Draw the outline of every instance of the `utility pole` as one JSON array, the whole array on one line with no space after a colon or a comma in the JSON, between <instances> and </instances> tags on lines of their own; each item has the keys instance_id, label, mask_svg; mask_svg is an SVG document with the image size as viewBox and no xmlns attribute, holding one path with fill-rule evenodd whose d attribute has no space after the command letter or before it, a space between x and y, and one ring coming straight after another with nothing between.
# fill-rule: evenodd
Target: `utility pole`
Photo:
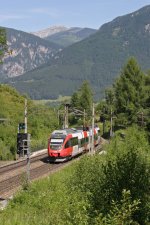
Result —
<instances>
[{"instance_id":1,"label":"utility pole","mask_svg":"<svg viewBox=\"0 0 150 225\"><path fill-rule=\"evenodd\" d=\"M65 104L65 108L64 121L64 129L67 128L68 128L68 108L67 104Z\"/></svg>"},{"instance_id":2,"label":"utility pole","mask_svg":"<svg viewBox=\"0 0 150 225\"><path fill-rule=\"evenodd\" d=\"M111 113L110 126L110 137L114 136L113 135L113 128L112 130L113 122L112 111L112 107L111 109Z\"/></svg>"},{"instance_id":3,"label":"utility pole","mask_svg":"<svg viewBox=\"0 0 150 225\"><path fill-rule=\"evenodd\" d=\"M106 110L104 106L101 113L101 121L103 124L103 137L105 133L105 116Z\"/></svg>"},{"instance_id":4,"label":"utility pole","mask_svg":"<svg viewBox=\"0 0 150 225\"><path fill-rule=\"evenodd\" d=\"M25 99L25 104L24 119L25 127L25 131L24 131L26 135L26 140L23 140L23 144L24 148L23 146L23 152L25 149L25 142L27 145L27 150L26 148L27 154L27 170L26 168L27 172L27 184L29 184L30 180L30 134L27 133L27 99Z\"/></svg>"},{"instance_id":5,"label":"utility pole","mask_svg":"<svg viewBox=\"0 0 150 225\"><path fill-rule=\"evenodd\" d=\"M65 104L65 106L64 119L64 130L66 128L66 124L67 118L66 117L67 111L66 107L67 108Z\"/></svg>"},{"instance_id":6,"label":"utility pole","mask_svg":"<svg viewBox=\"0 0 150 225\"><path fill-rule=\"evenodd\" d=\"M105 119L103 122L103 136L105 133Z\"/></svg>"},{"instance_id":7,"label":"utility pole","mask_svg":"<svg viewBox=\"0 0 150 225\"><path fill-rule=\"evenodd\" d=\"M68 128L68 105L66 105L66 128Z\"/></svg>"},{"instance_id":8,"label":"utility pole","mask_svg":"<svg viewBox=\"0 0 150 225\"><path fill-rule=\"evenodd\" d=\"M94 108L94 104L93 102L92 111L92 138L91 149L91 153L94 154L94 119L95 115Z\"/></svg>"},{"instance_id":9,"label":"utility pole","mask_svg":"<svg viewBox=\"0 0 150 225\"><path fill-rule=\"evenodd\" d=\"M84 128L85 126L85 108L84 110L84 114L83 123Z\"/></svg>"},{"instance_id":10,"label":"utility pole","mask_svg":"<svg viewBox=\"0 0 150 225\"><path fill-rule=\"evenodd\" d=\"M28 134L27 137L27 146L28 144L27 153L27 184L29 184L30 180L30 134Z\"/></svg>"},{"instance_id":11,"label":"utility pole","mask_svg":"<svg viewBox=\"0 0 150 225\"><path fill-rule=\"evenodd\" d=\"M91 154L91 131L89 127L89 154Z\"/></svg>"},{"instance_id":12,"label":"utility pole","mask_svg":"<svg viewBox=\"0 0 150 225\"><path fill-rule=\"evenodd\" d=\"M60 118L59 111L58 109L57 115L58 123L58 127L59 125L59 118L60 120L59 116Z\"/></svg>"},{"instance_id":13,"label":"utility pole","mask_svg":"<svg viewBox=\"0 0 150 225\"><path fill-rule=\"evenodd\" d=\"M27 133L27 99L25 99L25 106L24 117L25 129L25 133Z\"/></svg>"}]
</instances>

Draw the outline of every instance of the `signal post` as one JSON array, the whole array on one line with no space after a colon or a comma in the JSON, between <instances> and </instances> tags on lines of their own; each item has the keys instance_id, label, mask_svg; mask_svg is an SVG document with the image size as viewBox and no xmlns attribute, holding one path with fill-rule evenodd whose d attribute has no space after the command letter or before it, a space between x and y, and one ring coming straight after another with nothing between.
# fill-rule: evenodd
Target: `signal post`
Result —
<instances>
[{"instance_id":1,"label":"signal post","mask_svg":"<svg viewBox=\"0 0 150 225\"><path fill-rule=\"evenodd\" d=\"M27 101L25 98L25 102L24 119L24 123L19 123L18 127L17 140L17 153L19 156L20 157L22 156L23 158L26 154L27 156L27 181L29 184L30 176L30 135L31 134L27 133ZM24 133L23 131L24 129Z\"/></svg>"},{"instance_id":2,"label":"signal post","mask_svg":"<svg viewBox=\"0 0 150 225\"><path fill-rule=\"evenodd\" d=\"M94 104L93 102L92 111L92 137L91 150L91 154L94 154L94 125L95 113Z\"/></svg>"}]
</instances>

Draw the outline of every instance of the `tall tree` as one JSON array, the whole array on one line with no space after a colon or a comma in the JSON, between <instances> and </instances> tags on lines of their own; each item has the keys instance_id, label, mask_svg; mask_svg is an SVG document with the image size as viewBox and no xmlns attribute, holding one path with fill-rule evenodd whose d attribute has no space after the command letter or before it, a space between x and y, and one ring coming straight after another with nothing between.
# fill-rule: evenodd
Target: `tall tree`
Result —
<instances>
[{"instance_id":1,"label":"tall tree","mask_svg":"<svg viewBox=\"0 0 150 225\"><path fill-rule=\"evenodd\" d=\"M145 105L146 109L148 107L150 107L150 70L149 70L146 75L145 78L145 88L144 86L145 90L144 88L145 96Z\"/></svg>"},{"instance_id":2,"label":"tall tree","mask_svg":"<svg viewBox=\"0 0 150 225\"><path fill-rule=\"evenodd\" d=\"M6 33L5 29L1 28L0 29L0 63L2 63L2 59L6 50L7 50L6 37Z\"/></svg>"},{"instance_id":3,"label":"tall tree","mask_svg":"<svg viewBox=\"0 0 150 225\"><path fill-rule=\"evenodd\" d=\"M81 110L86 110L86 112L91 112L93 99L93 95L92 90L88 81L84 81L79 89L74 93L73 94L71 98L71 103L72 107L75 107Z\"/></svg>"},{"instance_id":4,"label":"tall tree","mask_svg":"<svg viewBox=\"0 0 150 225\"><path fill-rule=\"evenodd\" d=\"M88 81L84 81L79 89L74 93L73 94L71 98L71 107L78 109L81 113L80 117L83 113L83 118L79 120L80 125L86 122L87 123L88 123L90 118L91 118L92 107L93 99L93 95L92 90ZM74 124L77 123L78 119L77 117L78 115L74 116L76 117L72 116L70 119L70 122ZM82 119L85 121L83 123ZM84 113L85 111L85 115Z\"/></svg>"},{"instance_id":5,"label":"tall tree","mask_svg":"<svg viewBox=\"0 0 150 225\"><path fill-rule=\"evenodd\" d=\"M145 98L145 103L144 107L145 111L145 116L147 116L143 119L146 120L146 125L149 131L150 131L150 70L149 70L146 75L145 78L145 84L144 88Z\"/></svg>"},{"instance_id":6,"label":"tall tree","mask_svg":"<svg viewBox=\"0 0 150 225\"><path fill-rule=\"evenodd\" d=\"M114 89L112 88L107 88L105 91L105 96L106 102L109 106L113 106L114 100L115 98L114 93Z\"/></svg>"},{"instance_id":7,"label":"tall tree","mask_svg":"<svg viewBox=\"0 0 150 225\"><path fill-rule=\"evenodd\" d=\"M135 122L137 118L137 114L138 110L142 107L143 103L144 91L144 75L139 66L135 58L130 58L127 63L124 67L121 73L121 76L117 79L115 85L114 83L115 96L115 100L116 104L115 105L117 113L124 113L127 117L129 122Z\"/></svg>"},{"instance_id":8,"label":"tall tree","mask_svg":"<svg viewBox=\"0 0 150 225\"><path fill-rule=\"evenodd\" d=\"M73 93L73 94L71 98L71 106L77 108L79 107L79 94L80 93L77 92Z\"/></svg>"},{"instance_id":9,"label":"tall tree","mask_svg":"<svg viewBox=\"0 0 150 225\"><path fill-rule=\"evenodd\" d=\"M92 108L93 96L93 94L90 86L88 81L84 81L80 89L80 107L84 110L85 108L86 112L90 113Z\"/></svg>"}]
</instances>

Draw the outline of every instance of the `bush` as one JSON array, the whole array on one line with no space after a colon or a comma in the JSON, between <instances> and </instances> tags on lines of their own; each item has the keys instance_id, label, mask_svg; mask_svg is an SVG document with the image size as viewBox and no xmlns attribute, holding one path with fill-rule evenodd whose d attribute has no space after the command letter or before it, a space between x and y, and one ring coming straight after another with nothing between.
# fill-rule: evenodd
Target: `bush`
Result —
<instances>
[{"instance_id":1,"label":"bush","mask_svg":"<svg viewBox=\"0 0 150 225\"><path fill-rule=\"evenodd\" d=\"M94 224L97 225L103 225L107 224L116 225L122 224L123 225L132 225L130 224L138 225L138 223L135 223L132 218L133 214L139 209L140 202L141 201L137 200L132 201L130 191L123 190L122 193L122 198L120 202L121 203L118 203L114 201L112 201L111 205L111 209L109 213L105 216L104 217L101 213L98 217L96 217Z\"/></svg>"},{"instance_id":2,"label":"bush","mask_svg":"<svg viewBox=\"0 0 150 225\"><path fill-rule=\"evenodd\" d=\"M120 140L118 137L114 139L112 143L108 147L106 156L102 156L98 155L92 157L92 160L90 157L86 157L79 162L76 169L73 179L72 184L70 184L73 189L80 189L82 193L86 194L87 197L90 203L90 207L88 212L91 218L101 213L106 216L110 213L112 200L113 201L120 203L122 199L122 191L125 189L130 191L132 200L133 201L139 200L141 202L137 211L132 215L132 219L140 224L146 224L149 219L149 206L150 200L149 191L150 181L149 176L150 172L149 157L149 146L146 138L144 132L140 132L135 128L133 128L128 130L124 141Z\"/></svg>"}]
</instances>

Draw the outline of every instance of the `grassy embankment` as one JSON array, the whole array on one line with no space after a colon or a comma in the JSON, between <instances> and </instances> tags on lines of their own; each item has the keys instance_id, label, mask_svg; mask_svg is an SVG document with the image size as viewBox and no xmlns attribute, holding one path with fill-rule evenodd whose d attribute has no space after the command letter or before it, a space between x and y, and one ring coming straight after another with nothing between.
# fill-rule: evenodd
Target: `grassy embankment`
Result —
<instances>
[{"instance_id":1,"label":"grassy embankment","mask_svg":"<svg viewBox=\"0 0 150 225\"><path fill-rule=\"evenodd\" d=\"M6 85L0 85L0 119L1 117L0 124L0 160L7 160L14 159L16 154L17 146L16 139L17 141L18 124L24 122L25 97L20 95L15 89ZM51 132L58 127L57 115L53 108L43 105L36 105L31 99L27 99L27 113L28 127L28 131L31 135L31 149L34 150L38 148L47 148L47 140ZM24 130L19 131L24 133Z\"/></svg>"},{"instance_id":2,"label":"grassy embankment","mask_svg":"<svg viewBox=\"0 0 150 225\"><path fill-rule=\"evenodd\" d=\"M59 172L39 181L33 183L28 189L21 192L12 200L7 208L0 213L1 224L6 225L24 225L28 224L49 225L67 225L76 224L80 225L87 224L103 225L110 224L116 225L121 224L140 224L147 225L149 218L150 197L149 194L149 182L150 163L149 158L150 154L149 149L149 145L145 133L134 128L130 128L126 133L125 139L118 137L114 137L109 145L106 146L107 153L106 155L84 156L77 162Z\"/></svg>"}]
</instances>

